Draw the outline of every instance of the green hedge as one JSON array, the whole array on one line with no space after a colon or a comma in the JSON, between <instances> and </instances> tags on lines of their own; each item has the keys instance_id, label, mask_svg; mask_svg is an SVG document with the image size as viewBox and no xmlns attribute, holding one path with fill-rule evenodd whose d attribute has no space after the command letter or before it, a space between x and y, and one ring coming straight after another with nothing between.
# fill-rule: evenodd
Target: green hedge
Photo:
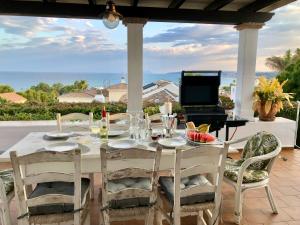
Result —
<instances>
[{"instance_id":1,"label":"green hedge","mask_svg":"<svg viewBox=\"0 0 300 225\"><path fill-rule=\"evenodd\" d=\"M282 117L293 120L296 120L297 112L297 104L296 102L292 102L293 106L293 107L288 106L285 102L284 107L284 109L279 112L278 112L276 116L278 117Z\"/></svg>"},{"instance_id":2,"label":"green hedge","mask_svg":"<svg viewBox=\"0 0 300 225\"><path fill-rule=\"evenodd\" d=\"M101 110L104 104L107 110L112 113L119 113L126 112L126 104L120 103L103 104L99 103L60 103L48 104L36 103L30 102L32 103L20 104L2 104L0 107L0 121L19 120L54 120L56 117L56 113L60 113L63 115L76 112L79 113L83 113L88 114L89 112L93 112L96 119L101 119Z\"/></svg>"},{"instance_id":3,"label":"green hedge","mask_svg":"<svg viewBox=\"0 0 300 225\"><path fill-rule=\"evenodd\" d=\"M56 113L60 113L63 115L76 112L88 114L89 112L93 112L95 119L101 119L101 110L104 104L107 110L113 114L126 112L127 105L123 103L109 103L105 104L97 103L60 103L46 104L31 102L32 103L18 104L14 104L8 103L0 104L0 121L28 120L54 120L56 117ZM295 102L293 102L294 107L292 108L285 105L283 110L276 115L290 119L295 120L297 107ZM159 113L159 107L154 104L149 104L144 106L144 111L150 115L154 114ZM182 108L179 103L173 102L173 112L179 114L185 112Z\"/></svg>"}]
</instances>

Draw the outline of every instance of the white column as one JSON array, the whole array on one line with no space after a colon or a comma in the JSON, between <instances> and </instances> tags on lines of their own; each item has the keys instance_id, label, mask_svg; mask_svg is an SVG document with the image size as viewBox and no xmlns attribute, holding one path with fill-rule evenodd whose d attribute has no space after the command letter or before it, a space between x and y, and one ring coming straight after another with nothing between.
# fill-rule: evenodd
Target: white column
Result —
<instances>
[{"instance_id":1,"label":"white column","mask_svg":"<svg viewBox=\"0 0 300 225\"><path fill-rule=\"evenodd\" d=\"M252 109L252 94L254 89L255 79L256 65L257 47L258 35L258 31L262 26L262 24L243 24L235 27L239 30L239 43L238 54L237 77L237 83L235 99L235 115L250 120L254 120L254 113Z\"/></svg>"},{"instance_id":2,"label":"white column","mask_svg":"<svg viewBox=\"0 0 300 225\"><path fill-rule=\"evenodd\" d=\"M142 102L143 82L143 27L146 22L146 19L136 18L126 18L122 21L127 27L127 43L128 65L128 95L127 112L142 112L143 100Z\"/></svg>"}]
</instances>

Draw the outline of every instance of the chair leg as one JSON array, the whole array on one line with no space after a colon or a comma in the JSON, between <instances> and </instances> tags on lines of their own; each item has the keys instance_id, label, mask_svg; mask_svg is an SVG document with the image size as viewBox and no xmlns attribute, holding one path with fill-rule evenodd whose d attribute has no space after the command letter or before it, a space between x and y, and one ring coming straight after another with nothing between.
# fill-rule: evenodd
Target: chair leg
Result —
<instances>
[{"instance_id":1,"label":"chair leg","mask_svg":"<svg viewBox=\"0 0 300 225\"><path fill-rule=\"evenodd\" d=\"M153 225L154 221L154 207L151 207L149 210L148 214L146 216L145 221L145 225Z\"/></svg>"},{"instance_id":2,"label":"chair leg","mask_svg":"<svg viewBox=\"0 0 300 225\"><path fill-rule=\"evenodd\" d=\"M108 212L105 210L103 211L101 211L103 212L99 214L101 215L100 221L100 225L110 225L109 216Z\"/></svg>"},{"instance_id":3,"label":"chair leg","mask_svg":"<svg viewBox=\"0 0 300 225\"><path fill-rule=\"evenodd\" d=\"M93 200L94 200L94 174L93 173L89 173L90 185L90 199Z\"/></svg>"},{"instance_id":4,"label":"chair leg","mask_svg":"<svg viewBox=\"0 0 300 225\"><path fill-rule=\"evenodd\" d=\"M235 197L235 208L234 212L235 222L236 224L240 224L242 216L243 197L243 192L240 190L236 190Z\"/></svg>"},{"instance_id":5,"label":"chair leg","mask_svg":"<svg viewBox=\"0 0 300 225\"><path fill-rule=\"evenodd\" d=\"M273 196L271 189L269 185L265 186L265 188L268 198L270 205L272 209L273 213L278 214L278 212Z\"/></svg>"},{"instance_id":6,"label":"chair leg","mask_svg":"<svg viewBox=\"0 0 300 225\"><path fill-rule=\"evenodd\" d=\"M206 225L206 223L203 217L203 211L199 211L197 217L197 225Z\"/></svg>"},{"instance_id":7,"label":"chair leg","mask_svg":"<svg viewBox=\"0 0 300 225\"><path fill-rule=\"evenodd\" d=\"M156 225L162 225L163 223L163 217L161 211L160 213L160 209L157 209L155 212L155 217Z\"/></svg>"},{"instance_id":8,"label":"chair leg","mask_svg":"<svg viewBox=\"0 0 300 225\"><path fill-rule=\"evenodd\" d=\"M9 205L7 201L3 201L3 208L1 209L2 219L3 223L1 224L7 225L11 225L11 220L9 208Z\"/></svg>"}]
</instances>

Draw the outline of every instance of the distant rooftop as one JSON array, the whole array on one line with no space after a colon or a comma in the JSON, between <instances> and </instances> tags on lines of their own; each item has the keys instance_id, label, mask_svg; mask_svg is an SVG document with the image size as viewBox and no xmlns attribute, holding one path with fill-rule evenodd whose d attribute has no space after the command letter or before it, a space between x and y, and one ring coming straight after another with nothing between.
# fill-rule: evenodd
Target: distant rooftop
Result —
<instances>
[{"instance_id":1,"label":"distant rooftop","mask_svg":"<svg viewBox=\"0 0 300 225\"><path fill-rule=\"evenodd\" d=\"M144 90L152 87L156 86L156 84L152 82L153 83L150 83L146 85L143 86L143 88Z\"/></svg>"},{"instance_id":2,"label":"distant rooftop","mask_svg":"<svg viewBox=\"0 0 300 225\"><path fill-rule=\"evenodd\" d=\"M7 101L14 103L24 103L28 100L27 99L20 95L14 92L10 92L6 93L2 93L0 94L0 98L5 99Z\"/></svg>"},{"instance_id":3,"label":"distant rooftop","mask_svg":"<svg viewBox=\"0 0 300 225\"><path fill-rule=\"evenodd\" d=\"M118 83L120 84L115 84L108 87L105 89L127 89L128 85L125 83Z\"/></svg>"},{"instance_id":4,"label":"distant rooftop","mask_svg":"<svg viewBox=\"0 0 300 225\"><path fill-rule=\"evenodd\" d=\"M88 93L82 92L70 92L72 93L67 93L60 96L61 97L70 97L75 98L73 97L78 98L94 98L94 95Z\"/></svg>"}]
</instances>

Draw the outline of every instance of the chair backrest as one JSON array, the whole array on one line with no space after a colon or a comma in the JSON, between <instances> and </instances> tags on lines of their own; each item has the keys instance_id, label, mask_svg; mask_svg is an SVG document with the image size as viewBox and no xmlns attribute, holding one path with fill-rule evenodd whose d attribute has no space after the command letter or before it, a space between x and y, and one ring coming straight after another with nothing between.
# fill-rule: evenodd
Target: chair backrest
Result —
<instances>
[{"instance_id":1,"label":"chair backrest","mask_svg":"<svg viewBox=\"0 0 300 225\"><path fill-rule=\"evenodd\" d=\"M150 204L154 204L156 202L157 196L158 179L159 175L158 174L162 149L159 145L156 151L152 151L144 149L135 148L127 149L116 149L109 151L107 144L103 144L100 149L101 155L102 187L102 201L103 207L109 207L109 202L112 200L117 200L135 198L150 198ZM149 188L138 187L134 187L126 188L113 192L109 192L109 186L108 188L109 181L118 180L125 178L150 178L150 184ZM114 170L114 165L118 164L118 167L122 167L120 162L125 160L126 162L127 159L136 160L137 163L133 163L132 167L128 167L128 164L124 163L124 168L118 170ZM145 160L151 160L153 164L152 163L152 168L145 168L144 163Z\"/></svg>"},{"instance_id":2,"label":"chair backrest","mask_svg":"<svg viewBox=\"0 0 300 225\"><path fill-rule=\"evenodd\" d=\"M16 191L20 209L20 216L28 214L28 207L32 207L49 204L74 204L74 210L81 208L81 151L79 149L66 152L57 152L49 151L37 152L19 157L15 151L10 152L11 163L14 171ZM56 181L65 182L74 182L74 195L54 194L46 194L38 197L28 198L30 193L32 192L32 186L39 183L52 182L58 182ZM74 220L76 225L80 225L80 217L79 213L74 213ZM65 173L61 172L61 166L65 168Z\"/></svg>"},{"instance_id":3,"label":"chair backrest","mask_svg":"<svg viewBox=\"0 0 300 225\"><path fill-rule=\"evenodd\" d=\"M248 167L251 169L257 169L261 170L263 169L267 169L271 166L272 166L273 162L278 154L280 153L281 149L281 143L279 139L274 135L270 133L262 131L254 135L249 139L248 140L243 150L242 155L242 159L246 159L251 158L257 156L261 156L272 152L274 153L274 157L273 159L265 160L253 163Z\"/></svg>"},{"instance_id":4,"label":"chair backrest","mask_svg":"<svg viewBox=\"0 0 300 225\"><path fill-rule=\"evenodd\" d=\"M125 120L129 121L129 115L126 113L117 113L115 114L110 114L109 117L109 122L114 124L115 123L119 122L120 121L124 121L122 120L127 121Z\"/></svg>"},{"instance_id":5,"label":"chair backrest","mask_svg":"<svg viewBox=\"0 0 300 225\"><path fill-rule=\"evenodd\" d=\"M225 144L224 147L220 146L212 146L207 145L196 147L190 149L184 150L177 148L176 151L174 166L174 220L180 220L180 210L181 202L180 204L181 197L191 196L196 194L200 194L215 193L214 201L216 209L219 209L221 201L221 189L225 165L226 158L228 150L228 144ZM185 178L189 178L192 176L198 176L200 182L195 182L194 184L184 188L181 188L181 179Z\"/></svg>"},{"instance_id":6,"label":"chair backrest","mask_svg":"<svg viewBox=\"0 0 300 225\"><path fill-rule=\"evenodd\" d=\"M90 126L91 126L93 122L93 112L90 112L89 115L88 115L81 113L72 113L61 116L60 112L59 114L58 112L56 116L57 120L57 126L59 131L62 131L63 126L62 126L64 121L66 123L71 122L89 122L85 125ZM86 131L88 129L87 127Z\"/></svg>"}]
</instances>

